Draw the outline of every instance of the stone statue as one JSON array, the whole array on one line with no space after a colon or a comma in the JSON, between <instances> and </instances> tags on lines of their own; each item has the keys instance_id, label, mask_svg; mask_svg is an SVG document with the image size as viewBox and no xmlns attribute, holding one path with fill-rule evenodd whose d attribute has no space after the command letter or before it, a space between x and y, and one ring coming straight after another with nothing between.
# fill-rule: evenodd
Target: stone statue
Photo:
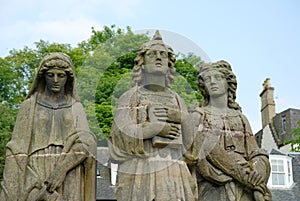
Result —
<instances>
[{"instance_id":1,"label":"stone statue","mask_svg":"<svg viewBox=\"0 0 300 201\"><path fill-rule=\"evenodd\" d=\"M270 174L270 166L267 152L257 146L256 142L247 119L242 113L239 105L235 102L237 83L236 78L232 71L230 64L222 60L218 62L200 65L197 84L203 96L202 102L190 110L192 119L195 125L195 137L192 149L193 156L196 160L195 166L197 178L199 201L213 201L217 200L224 201L260 201L271 200L271 195L266 185Z\"/></svg>"},{"instance_id":2,"label":"stone statue","mask_svg":"<svg viewBox=\"0 0 300 201\"><path fill-rule=\"evenodd\" d=\"M170 85L173 79L175 74L173 50L168 46L164 44L158 30L152 40L144 44L138 51L133 72L132 83L132 88L123 94L119 99L118 105L115 114L109 140L110 152L112 161L119 164L118 175L116 189L116 196L118 201L152 201L197 200L196 183L182 158L184 152L192 142L193 128L189 119L189 115L183 100L180 96L170 89Z\"/></svg>"},{"instance_id":3,"label":"stone statue","mask_svg":"<svg viewBox=\"0 0 300 201\"><path fill-rule=\"evenodd\" d=\"M96 183L95 169L96 139L94 134L90 132L84 110L79 100L75 87L75 74L73 65L70 57L62 53L49 53L41 62L38 71L31 88L25 100L21 105L16 121L11 141L7 145L7 151L2 186L2 190L0 197L1 201L73 201L90 201L96 199L95 187Z\"/></svg>"}]
</instances>

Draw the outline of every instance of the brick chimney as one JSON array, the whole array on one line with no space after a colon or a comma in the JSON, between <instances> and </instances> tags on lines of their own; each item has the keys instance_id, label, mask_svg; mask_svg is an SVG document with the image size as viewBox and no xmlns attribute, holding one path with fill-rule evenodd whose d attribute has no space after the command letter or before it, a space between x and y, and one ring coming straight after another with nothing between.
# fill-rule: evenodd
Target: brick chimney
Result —
<instances>
[{"instance_id":1,"label":"brick chimney","mask_svg":"<svg viewBox=\"0 0 300 201\"><path fill-rule=\"evenodd\" d=\"M262 128L263 128L270 123L272 123L272 118L276 115L275 110L274 92L274 88L272 87L271 86L270 82L270 78L266 78L266 79L263 84L263 90L260 94L261 100L261 110L262 124Z\"/></svg>"}]
</instances>

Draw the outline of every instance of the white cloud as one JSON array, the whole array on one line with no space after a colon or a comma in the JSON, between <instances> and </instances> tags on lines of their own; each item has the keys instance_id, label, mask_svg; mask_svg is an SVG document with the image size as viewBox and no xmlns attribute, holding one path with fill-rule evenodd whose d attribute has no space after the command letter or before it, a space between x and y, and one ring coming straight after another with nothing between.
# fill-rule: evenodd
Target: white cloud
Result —
<instances>
[{"instance_id":1,"label":"white cloud","mask_svg":"<svg viewBox=\"0 0 300 201\"><path fill-rule=\"evenodd\" d=\"M8 50L22 48L26 45L27 46L32 47L34 42L38 41L41 39L54 42L75 44L84 40L91 36L91 26L95 27L97 30L101 30L103 25L109 25L117 23L118 20L126 20L135 17L136 9L142 4L144 0L90 0L86 1L78 0L42 0L44 1L32 0L25 1L19 0L12 0L3 4L0 9L0 23L1 27L0 38L0 56L4 56L8 54Z\"/></svg>"},{"instance_id":2,"label":"white cloud","mask_svg":"<svg viewBox=\"0 0 300 201\"><path fill-rule=\"evenodd\" d=\"M35 42L39 41L41 39L51 42L66 43L73 45L73 46L82 41L88 39L91 35L91 27L95 27L97 30L101 30L103 25L101 23L85 17L80 17L72 19L68 18L59 20L49 20L32 22L26 21L18 21L17 23L7 26L0 32L1 44L0 52L0 56L6 56L9 50L14 49L20 49L26 46L33 47Z\"/></svg>"},{"instance_id":3,"label":"white cloud","mask_svg":"<svg viewBox=\"0 0 300 201\"><path fill-rule=\"evenodd\" d=\"M27 28L28 32L32 34L32 38L38 38L51 41L58 42L66 43L75 44L84 40L88 39L91 34L91 27L95 27L97 30L101 29L102 25L96 21L81 17L76 19L67 19L47 21L42 21L32 24Z\"/></svg>"}]
</instances>

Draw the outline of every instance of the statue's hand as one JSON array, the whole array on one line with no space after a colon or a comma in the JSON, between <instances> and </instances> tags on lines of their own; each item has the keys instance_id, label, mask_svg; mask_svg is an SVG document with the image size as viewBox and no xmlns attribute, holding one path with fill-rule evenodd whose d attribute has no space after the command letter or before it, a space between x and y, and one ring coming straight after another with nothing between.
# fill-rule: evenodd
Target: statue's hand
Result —
<instances>
[{"instance_id":1,"label":"statue's hand","mask_svg":"<svg viewBox=\"0 0 300 201\"><path fill-rule=\"evenodd\" d=\"M238 166L239 164L241 167L241 174L244 175L244 182L247 182L249 186L254 186L252 187L262 184L264 180L263 181L263 176L259 174L255 169L254 171L252 167L251 169L251 166L248 161L244 161L246 162L238 162Z\"/></svg>"},{"instance_id":2,"label":"statue's hand","mask_svg":"<svg viewBox=\"0 0 300 201\"><path fill-rule=\"evenodd\" d=\"M181 111L178 109L169 108L163 107L154 107L153 110L153 112L158 121L160 121L172 123L181 123Z\"/></svg>"},{"instance_id":3,"label":"statue's hand","mask_svg":"<svg viewBox=\"0 0 300 201\"><path fill-rule=\"evenodd\" d=\"M47 191L51 193L52 193L59 187L60 187L65 179L66 175L67 172L60 166L56 166L56 168L52 171L50 175L46 180L44 183L45 183Z\"/></svg>"},{"instance_id":4,"label":"statue's hand","mask_svg":"<svg viewBox=\"0 0 300 201\"><path fill-rule=\"evenodd\" d=\"M61 195L60 195L55 191L50 193L49 190L48 192L45 185L44 187L40 189L39 194L33 197L29 197L28 201L42 201L49 200L62 201Z\"/></svg>"},{"instance_id":5,"label":"statue's hand","mask_svg":"<svg viewBox=\"0 0 300 201\"><path fill-rule=\"evenodd\" d=\"M249 168L240 167L239 169L238 167L238 174L235 174L237 175L233 177L238 180L241 184L245 186L249 189L253 189L257 186L258 186L264 182L263 177L256 171Z\"/></svg>"},{"instance_id":6,"label":"statue's hand","mask_svg":"<svg viewBox=\"0 0 300 201\"><path fill-rule=\"evenodd\" d=\"M168 122L177 123L181 123L181 111L178 109L169 108L168 111Z\"/></svg>"},{"instance_id":7,"label":"statue's hand","mask_svg":"<svg viewBox=\"0 0 300 201\"><path fill-rule=\"evenodd\" d=\"M263 178L257 171L253 170L249 172L248 180L248 184L249 183L254 186L254 187L259 185L263 183L264 179Z\"/></svg>"},{"instance_id":8,"label":"statue's hand","mask_svg":"<svg viewBox=\"0 0 300 201\"><path fill-rule=\"evenodd\" d=\"M253 194L255 201L264 201L267 199L265 199L263 194L259 191L254 191Z\"/></svg>"},{"instance_id":9,"label":"statue's hand","mask_svg":"<svg viewBox=\"0 0 300 201\"><path fill-rule=\"evenodd\" d=\"M196 165L198 161L198 160L194 155L188 152L187 152L185 153L184 154L184 160L187 164L191 166L192 165Z\"/></svg>"},{"instance_id":10,"label":"statue's hand","mask_svg":"<svg viewBox=\"0 0 300 201\"><path fill-rule=\"evenodd\" d=\"M156 119L161 122L167 122L168 120L168 109L164 107L155 107L152 109L149 110L152 111L155 117L155 119ZM151 120L151 115L150 118Z\"/></svg>"},{"instance_id":11,"label":"statue's hand","mask_svg":"<svg viewBox=\"0 0 300 201\"><path fill-rule=\"evenodd\" d=\"M169 123L165 123L165 126L164 127L158 135L159 136L167 138L172 139L178 138L181 134L181 132L180 125L176 124Z\"/></svg>"}]
</instances>

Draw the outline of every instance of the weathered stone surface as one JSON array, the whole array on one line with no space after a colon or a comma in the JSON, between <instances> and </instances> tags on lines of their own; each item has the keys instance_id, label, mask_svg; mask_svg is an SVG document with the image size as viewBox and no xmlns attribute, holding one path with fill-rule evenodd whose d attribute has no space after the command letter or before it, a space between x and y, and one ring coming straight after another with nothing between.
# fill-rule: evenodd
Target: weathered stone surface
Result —
<instances>
[{"instance_id":1,"label":"weathered stone surface","mask_svg":"<svg viewBox=\"0 0 300 201\"><path fill-rule=\"evenodd\" d=\"M69 201L88 201L95 200L95 187L96 181L95 171L96 139L93 133L90 132L86 118L85 113L77 95L75 88L75 74L73 65L71 59L66 55L62 53L51 53L42 60L31 88L25 100L21 105L17 118L11 140L7 145L6 159L4 173L4 179L2 183L2 191L0 195L0 201L34 201L39 200L56 201L60 200Z\"/></svg>"},{"instance_id":2,"label":"weathered stone surface","mask_svg":"<svg viewBox=\"0 0 300 201\"><path fill-rule=\"evenodd\" d=\"M270 165L268 159L268 155L266 151L258 148L247 119L242 113L239 105L235 102L237 85L236 78L232 71L230 64L225 61L219 61L214 63L204 64L200 67L198 77L198 86L203 96L203 101L198 105L194 107L190 110L193 121L195 125L195 138L192 149L192 154L195 159L193 168L196 170L198 189L198 200L213 201L217 200L224 201L249 201L253 200L258 201L271 200L271 195L266 186L270 172Z\"/></svg>"},{"instance_id":3,"label":"weathered stone surface","mask_svg":"<svg viewBox=\"0 0 300 201\"><path fill-rule=\"evenodd\" d=\"M196 200L196 184L182 158L183 153L186 148L190 146L193 134L191 123L184 101L174 92L169 88L175 74L173 50L168 46L164 44L160 35L157 31L152 40L141 47L135 60L136 64L134 68L132 82L132 88L121 96L118 103L110 136L110 152L112 161L119 164L118 177L116 189L116 194L117 200L122 201L126 200L130 201L153 200L159 201L190 200Z\"/></svg>"}]
</instances>

